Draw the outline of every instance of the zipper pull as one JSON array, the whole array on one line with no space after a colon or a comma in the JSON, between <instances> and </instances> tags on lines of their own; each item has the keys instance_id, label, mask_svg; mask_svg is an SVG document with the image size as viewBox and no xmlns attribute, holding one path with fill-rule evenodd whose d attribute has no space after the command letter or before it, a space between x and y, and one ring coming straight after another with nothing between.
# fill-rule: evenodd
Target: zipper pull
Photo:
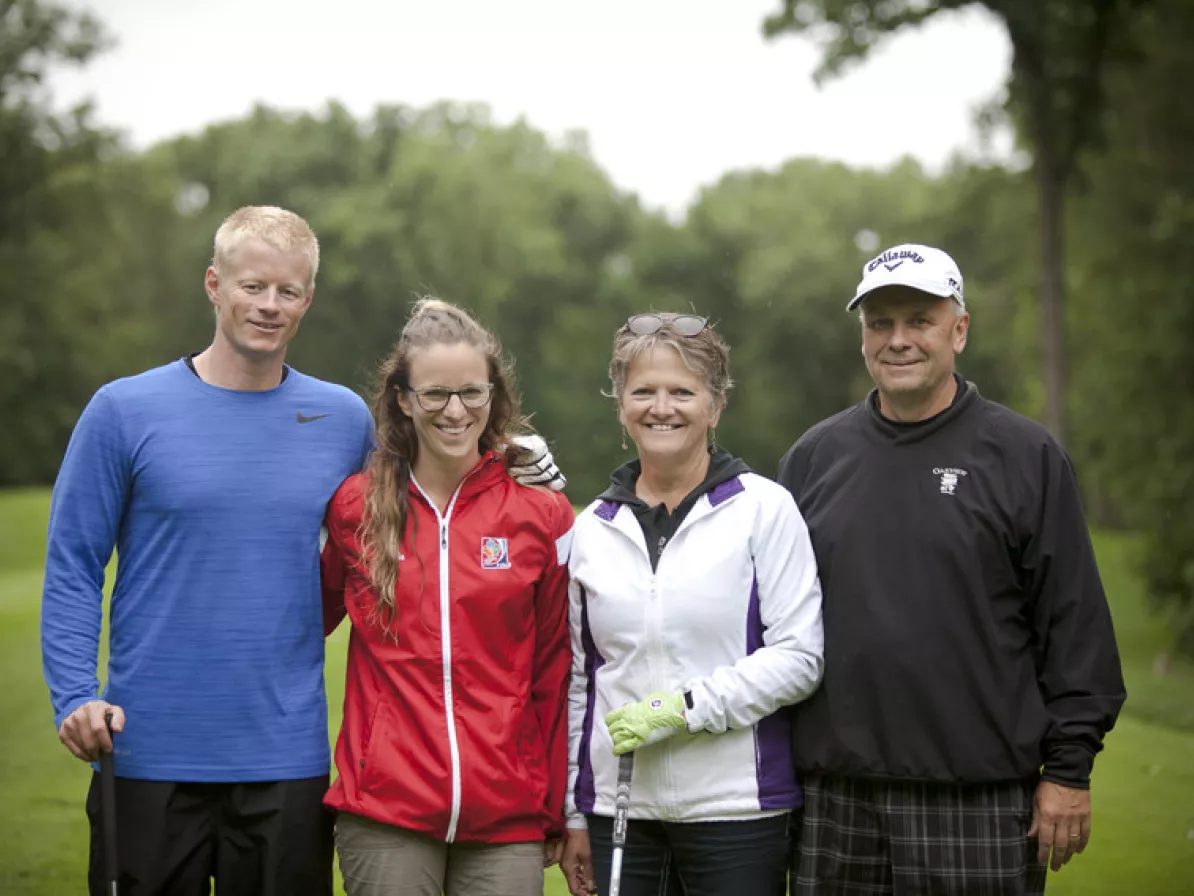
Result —
<instances>
[{"instance_id":1,"label":"zipper pull","mask_svg":"<svg viewBox=\"0 0 1194 896\"><path fill-rule=\"evenodd\" d=\"M658 544L658 549L661 554L667 542L666 536L660 536Z\"/></svg>"},{"instance_id":2,"label":"zipper pull","mask_svg":"<svg viewBox=\"0 0 1194 896\"><path fill-rule=\"evenodd\" d=\"M441 524L441 549L447 549L447 537L448 533L446 524Z\"/></svg>"}]
</instances>

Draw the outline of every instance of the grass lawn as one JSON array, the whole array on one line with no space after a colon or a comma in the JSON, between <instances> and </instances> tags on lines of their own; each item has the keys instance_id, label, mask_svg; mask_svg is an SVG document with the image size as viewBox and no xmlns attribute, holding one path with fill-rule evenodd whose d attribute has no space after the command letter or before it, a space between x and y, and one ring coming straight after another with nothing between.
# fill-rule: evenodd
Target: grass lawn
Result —
<instances>
[{"instance_id":1,"label":"grass lawn","mask_svg":"<svg viewBox=\"0 0 1194 896\"><path fill-rule=\"evenodd\" d=\"M1159 679L1152 674L1153 657L1168 645L1164 623L1144 614L1140 592L1129 570L1130 540L1103 534L1095 541L1116 620L1130 696L1125 713L1096 764L1094 784L1094 834L1088 852L1050 880L1050 894L1130 894L1134 896L1186 896L1194 891L1194 671L1189 664L1175 664L1169 675ZM0 493L0 678L5 684L0 743L0 785L4 808L0 815L0 892L9 896L56 896L86 892L87 825L81 807L90 771L59 746L51 722L48 698L41 674L38 621L46 500L45 492ZM328 680L332 719L339 718L346 630L341 630L329 642ZM561 896L567 892L554 869L548 876L545 894ZM1160 718L1180 726L1156 724Z\"/></svg>"},{"instance_id":2,"label":"grass lawn","mask_svg":"<svg viewBox=\"0 0 1194 896\"><path fill-rule=\"evenodd\" d=\"M1132 572L1136 546L1131 538L1101 534L1094 538L1104 584L1112 609L1128 695L1124 711L1142 720L1157 722L1169 727L1194 732L1194 662L1172 658L1169 672L1161 677L1154 673L1154 663L1159 655L1169 653L1173 640L1164 618L1148 613L1139 582Z\"/></svg>"}]
</instances>

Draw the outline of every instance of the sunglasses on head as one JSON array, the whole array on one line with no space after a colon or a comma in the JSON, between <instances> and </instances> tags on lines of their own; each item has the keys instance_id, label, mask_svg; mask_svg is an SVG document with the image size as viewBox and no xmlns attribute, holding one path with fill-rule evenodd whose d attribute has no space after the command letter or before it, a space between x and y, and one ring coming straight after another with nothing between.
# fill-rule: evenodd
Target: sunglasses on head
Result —
<instances>
[{"instance_id":1,"label":"sunglasses on head","mask_svg":"<svg viewBox=\"0 0 1194 896\"><path fill-rule=\"evenodd\" d=\"M638 336L652 335L667 326L679 335L686 337L694 337L703 331L708 325L707 318L691 314L668 314L646 313L632 316L627 320L626 325L630 332Z\"/></svg>"}]
</instances>

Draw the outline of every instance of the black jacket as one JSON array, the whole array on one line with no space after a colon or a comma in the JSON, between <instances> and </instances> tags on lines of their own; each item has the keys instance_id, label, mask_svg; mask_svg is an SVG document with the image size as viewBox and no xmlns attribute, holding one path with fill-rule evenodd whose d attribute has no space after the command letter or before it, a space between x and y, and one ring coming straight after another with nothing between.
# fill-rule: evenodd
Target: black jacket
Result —
<instances>
[{"instance_id":1,"label":"black jacket","mask_svg":"<svg viewBox=\"0 0 1194 896\"><path fill-rule=\"evenodd\" d=\"M1110 614L1097 568L1070 459L1042 426L980 396L976 388L958 378L959 394L950 408L920 424L896 424L880 415L876 395L808 430L782 460L778 480L792 491L810 529L823 587L826 671L821 689L797 708L794 741L797 767L843 775L955 782L987 782L1042 777L1067 786L1087 787L1092 764L1126 697Z\"/></svg>"}]
</instances>

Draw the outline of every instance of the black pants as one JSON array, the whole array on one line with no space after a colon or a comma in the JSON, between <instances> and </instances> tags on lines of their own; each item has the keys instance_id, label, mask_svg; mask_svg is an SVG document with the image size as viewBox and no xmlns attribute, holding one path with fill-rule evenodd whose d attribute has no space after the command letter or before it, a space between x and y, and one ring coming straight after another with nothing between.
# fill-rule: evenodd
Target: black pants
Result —
<instances>
[{"instance_id":1,"label":"black pants","mask_svg":"<svg viewBox=\"0 0 1194 896\"><path fill-rule=\"evenodd\" d=\"M216 784L160 782L120 778L115 779L119 892L124 896L209 896L211 878L215 879L217 896L330 896L333 892L333 816L321 806L330 779L326 775L315 778L277 782ZM106 895L99 774L93 775L86 806L90 829L89 889L91 896Z\"/></svg>"},{"instance_id":2,"label":"black pants","mask_svg":"<svg viewBox=\"0 0 1194 896\"><path fill-rule=\"evenodd\" d=\"M786 896L790 844L789 837L792 816L786 814L750 821L676 823L633 820L628 823L621 878L621 894L631 896ZM612 818L590 815L588 819L590 843L597 887L600 894L608 894L612 854Z\"/></svg>"}]
</instances>

